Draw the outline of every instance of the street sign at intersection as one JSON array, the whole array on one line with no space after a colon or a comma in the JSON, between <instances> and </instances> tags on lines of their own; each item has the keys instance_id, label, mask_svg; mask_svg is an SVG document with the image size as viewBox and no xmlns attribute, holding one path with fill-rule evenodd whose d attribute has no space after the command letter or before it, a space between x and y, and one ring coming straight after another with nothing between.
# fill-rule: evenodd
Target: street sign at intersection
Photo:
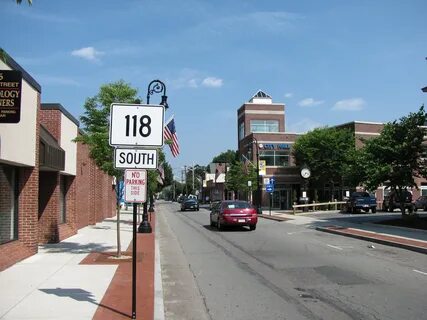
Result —
<instances>
[{"instance_id":1,"label":"street sign at intersection","mask_svg":"<svg viewBox=\"0 0 427 320\"><path fill-rule=\"evenodd\" d=\"M162 147L164 142L163 136L164 122L164 107L160 105L125 104L116 104L112 103L110 111L110 125L109 144L113 146L152 147Z\"/></svg>"}]
</instances>

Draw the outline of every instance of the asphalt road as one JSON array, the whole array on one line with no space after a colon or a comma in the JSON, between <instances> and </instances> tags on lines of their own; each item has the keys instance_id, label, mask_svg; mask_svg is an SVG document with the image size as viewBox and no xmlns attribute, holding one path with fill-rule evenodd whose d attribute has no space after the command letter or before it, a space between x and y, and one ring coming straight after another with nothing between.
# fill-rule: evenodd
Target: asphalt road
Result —
<instances>
[{"instance_id":1,"label":"asphalt road","mask_svg":"<svg viewBox=\"0 0 427 320\"><path fill-rule=\"evenodd\" d=\"M377 244L372 245L368 242L315 231L312 226L260 219L255 232L245 228L235 228L219 232L209 226L209 211L205 209L195 212L180 212L178 203L156 202L158 222L157 235L160 241L160 246L166 319L219 319L246 319L287 319L291 320L308 319L379 319L414 320L427 319L427 255Z\"/></svg>"}]
</instances>

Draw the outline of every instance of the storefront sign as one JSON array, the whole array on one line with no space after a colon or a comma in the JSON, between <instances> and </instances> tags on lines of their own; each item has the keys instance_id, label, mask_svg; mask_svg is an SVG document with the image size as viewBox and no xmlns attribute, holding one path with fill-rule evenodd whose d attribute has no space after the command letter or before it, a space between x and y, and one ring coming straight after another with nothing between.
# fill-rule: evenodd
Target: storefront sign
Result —
<instances>
[{"instance_id":1,"label":"storefront sign","mask_svg":"<svg viewBox=\"0 0 427 320\"><path fill-rule=\"evenodd\" d=\"M288 144L270 144L266 143L268 144L262 144L262 148L260 144L260 148L262 149L267 150L283 150L290 149L290 145Z\"/></svg>"},{"instance_id":2,"label":"storefront sign","mask_svg":"<svg viewBox=\"0 0 427 320\"><path fill-rule=\"evenodd\" d=\"M0 123L20 123L21 103L22 81L22 74L20 71L10 70L0 70Z\"/></svg>"},{"instance_id":3,"label":"storefront sign","mask_svg":"<svg viewBox=\"0 0 427 320\"><path fill-rule=\"evenodd\" d=\"M266 175L266 161L264 160L259 160L259 175L262 176Z\"/></svg>"}]
</instances>

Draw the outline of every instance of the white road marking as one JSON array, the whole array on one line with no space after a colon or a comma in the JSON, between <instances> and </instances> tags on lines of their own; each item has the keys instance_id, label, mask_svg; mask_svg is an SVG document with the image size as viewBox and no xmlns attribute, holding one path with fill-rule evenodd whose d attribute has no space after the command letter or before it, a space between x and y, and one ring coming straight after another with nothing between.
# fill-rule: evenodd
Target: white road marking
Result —
<instances>
[{"instance_id":1,"label":"white road marking","mask_svg":"<svg viewBox=\"0 0 427 320\"><path fill-rule=\"evenodd\" d=\"M327 246L335 249L342 250L344 249L338 246L331 245L327 244Z\"/></svg>"},{"instance_id":2,"label":"white road marking","mask_svg":"<svg viewBox=\"0 0 427 320\"><path fill-rule=\"evenodd\" d=\"M413 269L413 271L427 276L427 273L425 272L420 271L415 269Z\"/></svg>"}]
</instances>

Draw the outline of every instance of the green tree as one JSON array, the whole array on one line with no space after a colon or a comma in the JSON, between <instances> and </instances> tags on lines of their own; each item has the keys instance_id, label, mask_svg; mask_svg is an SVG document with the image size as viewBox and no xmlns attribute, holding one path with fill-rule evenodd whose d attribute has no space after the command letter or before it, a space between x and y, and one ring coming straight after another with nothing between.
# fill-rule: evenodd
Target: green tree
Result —
<instances>
[{"instance_id":1,"label":"green tree","mask_svg":"<svg viewBox=\"0 0 427 320\"><path fill-rule=\"evenodd\" d=\"M206 168L197 164L192 167L187 168L185 181L187 189L191 192L188 192L194 194L196 190L200 190L202 185L202 182L205 176ZM194 173L194 189L193 186L193 171Z\"/></svg>"},{"instance_id":2,"label":"green tree","mask_svg":"<svg viewBox=\"0 0 427 320\"><path fill-rule=\"evenodd\" d=\"M255 167L249 163L247 164L240 161L235 161L230 164L230 168L227 172L226 178L225 185L228 190L232 190L237 195L241 194L242 192L247 193L252 188L256 185L256 181L257 177ZM248 181L252 181L252 187L248 187Z\"/></svg>"},{"instance_id":3,"label":"green tree","mask_svg":"<svg viewBox=\"0 0 427 320\"><path fill-rule=\"evenodd\" d=\"M90 156L99 168L111 176L116 177L117 215L117 256L121 257L120 228L120 206L119 201L123 195L120 181L123 179L123 171L114 168L114 149L109 144L109 123L110 107L112 103L134 103L137 99L137 89L132 88L130 84L126 83L122 80L113 83L107 84L101 86L97 95L86 99L84 106L85 112L80 118L83 125L83 132L76 140L88 145L89 147Z\"/></svg>"},{"instance_id":4,"label":"green tree","mask_svg":"<svg viewBox=\"0 0 427 320\"><path fill-rule=\"evenodd\" d=\"M365 141L365 145L361 151L360 159L363 164L364 177L363 182L369 189L373 190L383 185L396 192L397 197L400 199L402 214L405 214L404 197L404 191L408 188L417 187L414 177L422 177L427 178L427 161L426 157L422 156L426 148L423 144L423 140L426 132L424 127L427 119L427 116L423 106L419 110L420 111L408 115L392 122L386 123L382 132L378 137Z\"/></svg>"},{"instance_id":5,"label":"green tree","mask_svg":"<svg viewBox=\"0 0 427 320\"><path fill-rule=\"evenodd\" d=\"M310 179L310 183L315 187L321 187L327 182L331 189L331 194L333 197L333 185L338 184L343 185L343 179L350 174L346 168L353 163L354 159L355 141L353 133L347 129L323 127L315 129L300 137L293 146L292 153L298 166L305 165L309 167L312 173Z\"/></svg>"},{"instance_id":6,"label":"green tree","mask_svg":"<svg viewBox=\"0 0 427 320\"><path fill-rule=\"evenodd\" d=\"M223 152L216 156L212 159L211 163L232 163L239 160L238 156L238 152L233 150L228 150L224 152Z\"/></svg>"}]
</instances>

